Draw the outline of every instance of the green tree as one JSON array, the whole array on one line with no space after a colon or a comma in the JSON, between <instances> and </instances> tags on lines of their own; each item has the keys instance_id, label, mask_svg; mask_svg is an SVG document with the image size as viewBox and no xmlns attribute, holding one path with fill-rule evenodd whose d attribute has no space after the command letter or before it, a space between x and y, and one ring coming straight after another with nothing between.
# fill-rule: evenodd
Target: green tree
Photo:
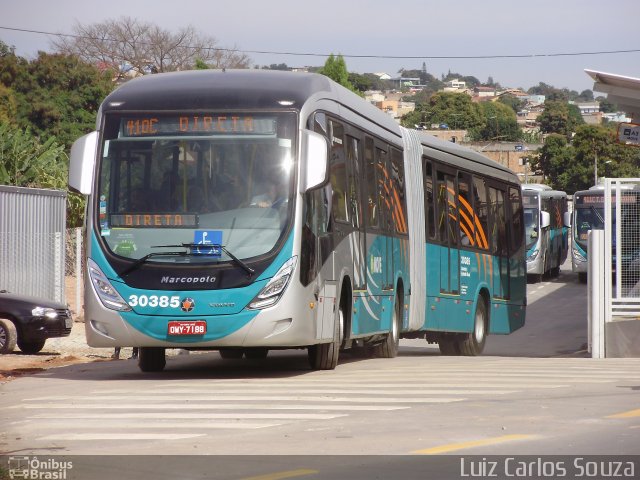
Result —
<instances>
[{"instance_id":1,"label":"green tree","mask_svg":"<svg viewBox=\"0 0 640 480\"><path fill-rule=\"evenodd\" d=\"M577 106L569 104L565 101L546 100L544 106L544 111L538 118L538 122L543 133L553 133L565 135L568 138L570 138L578 126L584 123Z\"/></svg>"},{"instance_id":2,"label":"green tree","mask_svg":"<svg viewBox=\"0 0 640 480\"><path fill-rule=\"evenodd\" d=\"M74 56L55 54L40 53L34 61L27 62L12 55L0 58L0 72L5 72L0 77L0 83L12 91L16 104L16 114L15 123L23 129L27 129L44 140L54 135L58 142L68 147L79 137L95 128L95 121L100 102L114 88L109 72L101 72L93 66L84 63Z\"/></svg>"},{"instance_id":3,"label":"green tree","mask_svg":"<svg viewBox=\"0 0 640 480\"><path fill-rule=\"evenodd\" d=\"M504 94L506 95L501 95L497 101L503 104L508 106L517 114L524 106L526 102L520 99L512 94Z\"/></svg>"},{"instance_id":4,"label":"green tree","mask_svg":"<svg viewBox=\"0 0 640 480\"><path fill-rule=\"evenodd\" d=\"M595 183L595 165L597 159L598 177L636 177L640 175L640 153L638 149L620 144L616 141L614 129L593 125L583 125L578 127L570 145L565 135L552 134L547 137L544 145L531 159L531 167L538 174L544 175L551 186L570 193L588 188Z\"/></svg>"},{"instance_id":5,"label":"green tree","mask_svg":"<svg viewBox=\"0 0 640 480\"><path fill-rule=\"evenodd\" d=\"M415 111L409 113L402 118L401 123L409 128L413 128L418 125L445 124L452 128L469 130L482 125L483 121L477 104L473 103L470 97L464 93L448 92L437 92L429 98L428 103L417 105Z\"/></svg>"},{"instance_id":6,"label":"green tree","mask_svg":"<svg viewBox=\"0 0 640 480\"><path fill-rule=\"evenodd\" d=\"M478 141L482 140L521 141L523 133L517 122L517 118L515 113L511 107L499 102L483 102L477 105L483 120L480 125L471 129L470 134L471 138Z\"/></svg>"},{"instance_id":7,"label":"green tree","mask_svg":"<svg viewBox=\"0 0 640 480\"><path fill-rule=\"evenodd\" d=\"M195 62L194 69L197 70L205 70L209 69L209 67L202 59L198 58L197 58Z\"/></svg>"},{"instance_id":8,"label":"green tree","mask_svg":"<svg viewBox=\"0 0 640 480\"><path fill-rule=\"evenodd\" d=\"M319 73L328 77L343 86L354 92L359 93L349 81L349 73L346 64L342 55L334 56L332 53L327 59L323 67L319 72Z\"/></svg>"}]
</instances>

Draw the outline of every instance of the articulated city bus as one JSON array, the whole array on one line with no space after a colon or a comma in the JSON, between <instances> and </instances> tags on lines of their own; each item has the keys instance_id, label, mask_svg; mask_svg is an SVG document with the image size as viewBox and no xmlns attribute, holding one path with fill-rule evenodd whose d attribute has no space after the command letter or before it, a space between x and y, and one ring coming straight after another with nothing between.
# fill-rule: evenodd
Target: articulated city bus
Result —
<instances>
[{"instance_id":1,"label":"articulated city bus","mask_svg":"<svg viewBox=\"0 0 640 480\"><path fill-rule=\"evenodd\" d=\"M605 193L603 185L596 185L587 190L575 192L573 200L574 206L572 225L573 225L572 248L572 270L578 273L579 279L582 283L587 283L588 261L588 232L593 229L604 230L605 226ZM634 271L633 277L637 280L638 264L640 264L640 253L637 243L637 239L640 234L640 221L638 217L637 210L640 203L640 190L624 184L620 201L622 206L621 217L623 227L621 249L616 249L616 237L615 232L616 216L615 207L616 201L614 192L612 200L612 247L613 251L612 262L612 270L616 272L616 252L621 252L620 265L628 275Z\"/></svg>"},{"instance_id":2,"label":"articulated city bus","mask_svg":"<svg viewBox=\"0 0 640 480\"><path fill-rule=\"evenodd\" d=\"M389 116L322 75L267 71L185 71L147 76L126 82L103 100L95 131L76 141L71 154L70 187L87 195L85 321L88 344L95 347L140 346L138 364L142 371L161 371L166 365L165 349L218 350L224 358L264 358L272 349L305 348L313 369L335 369L340 351L360 345L383 357L397 356L399 337L419 337L438 344L445 354L478 355L489 333L507 334L524 325L526 298L523 210L520 185L514 173L474 152L398 126Z\"/></svg>"},{"instance_id":3,"label":"articulated city bus","mask_svg":"<svg viewBox=\"0 0 640 480\"><path fill-rule=\"evenodd\" d=\"M526 249L527 274L536 276L540 281L548 272L557 277L561 266L565 261L568 253L568 234L570 223L570 215L567 210L567 196L565 192L552 190L549 186L538 184L524 184L523 189L524 217Z\"/></svg>"}]
</instances>

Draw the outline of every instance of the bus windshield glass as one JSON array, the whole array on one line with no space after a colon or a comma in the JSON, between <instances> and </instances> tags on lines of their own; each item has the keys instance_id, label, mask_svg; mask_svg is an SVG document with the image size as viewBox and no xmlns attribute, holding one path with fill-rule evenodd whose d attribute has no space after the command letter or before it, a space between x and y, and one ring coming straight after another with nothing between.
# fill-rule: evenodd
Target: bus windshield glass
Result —
<instances>
[{"instance_id":1,"label":"bus windshield glass","mask_svg":"<svg viewBox=\"0 0 640 480\"><path fill-rule=\"evenodd\" d=\"M525 238L526 244L526 249L528 250L536 244L538 240L539 236L539 210L536 208L525 208L524 211Z\"/></svg>"},{"instance_id":2,"label":"bus windshield glass","mask_svg":"<svg viewBox=\"0 0 640 480\"><path fill-rule=\"evenodd\" d=\"M576 208L575 233L575 238L578 243L586 247L588 236L588 231L594 229L604 229L604 209L600 206L585 206Z\"/></svg>"},{"instance_id":3,"label":"bus windshield glass","mask_svg":"<svg viewBox=\"0 0 640 480\"><path fill-rule=\"evenodd\" d=\"M291 112L277 113L181 112L172 114L136 114L108 115L105 120L101 160L99 166L99 193L98 218L100 235L113 254L134 259L147 257L153 262L211 262L252 259L272 253L283 238L292 219L294 155L296 124L296 114ZM160 255L184 245L189 245L188 255Z\"/></svg>"}]
</instances>

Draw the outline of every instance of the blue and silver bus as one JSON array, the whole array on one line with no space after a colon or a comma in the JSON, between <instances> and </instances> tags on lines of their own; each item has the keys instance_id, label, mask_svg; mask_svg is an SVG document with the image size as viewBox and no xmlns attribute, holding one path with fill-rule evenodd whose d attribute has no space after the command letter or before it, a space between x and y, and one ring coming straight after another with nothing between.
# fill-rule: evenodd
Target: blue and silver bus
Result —
<instances>
[{"instance_id":1,"label":"blue and silver bus","mask_svg":"<svg viewBox=\"0 0 640 480\"><path fill-rule=\"evenodd\" d=\"M165 369L165 349L218 350L223 358L263 358L273 349L305 348L312 369L335 369L340 351L360 345L383 357L395 357L400 337L422 338L438 343L443 354L480 355L488 333L507 334L524 325L526 296L522 191L515 173L479 154L399 126L389 116L326 77L314 74L241 70L203 71L151 75L132 80L113 91L100 106L96 130L75 142L71 152L70 187L87 195L85 325L88 344L96 347L139 346L138 366L145 372Z\"/></svg>"},{"instance_id":2,"label":"blue and silver bus","mask_svg":"<svg viewBox=\"0 0 640 480\"><path fill-rule=\"evenodd\" d=\"M561 265L565 262L568 252L570 217L567 205L567 196L565 192L553 190L548 186L540 184L523 184L523 195L526 250L527 273L540 281L549 272L553 277L558 276Z\"/></svg>"},{"instance_id":3,"label":"blue and silver bus","mask_svg":"<svg viewBox=\"0 0 640 480\"><path fill-rule=\"evenodd\" d=\"M605 226L605 191L603 185L597 185L585 190L575 192L573 198L574 208L573 212L572 259L572 270L578 274L580 282L586 283L588 271L588 232L593 229L604 230ZM616 195L613 191L612 206L612 271L616 272L616 252L621 253L620 266L625 273L625 277L629 275L637 281L637 266L640 262L640 255L636 241L640 232L640 221L637 214L637 206L640 202L640 190L628 185L623 185L620 200L622 206L620 214L623 227L620 249L616 249L616 236L615 232L616 218Z\"/></svg>"}]
</instances>

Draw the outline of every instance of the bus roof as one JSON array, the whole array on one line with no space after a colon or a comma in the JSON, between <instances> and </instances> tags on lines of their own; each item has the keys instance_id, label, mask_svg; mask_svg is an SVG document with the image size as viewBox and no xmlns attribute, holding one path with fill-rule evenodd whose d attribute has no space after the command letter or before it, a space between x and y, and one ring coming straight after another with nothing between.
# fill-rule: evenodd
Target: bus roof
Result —
<instances>
[{"instance_id":1,"label":"bus roof","mask_svg":"<svg viewBox=\"0 0 640 480\"><path fill-rule=\"evenodd\" d=\"M125 83L115 90L105 99L102 107L106 110L141 110L145 109L160 110L204 109L211 108L222 109L263 108L281 108L285 105L290 105L298 108L312 95L322 91L329 92L333 90L332 82L323 75L264 70L194 70L148 75L136 78Z\"/></svg>"},{"instance_id":2,"label":"bus roof","mask_svg":"<svg viewBox=\"0 0 640 480\"><path fill-rule=\"evenodd\" d=\"M197 70L147 75L133 79L123 84L106 97L101 107L102 113L121 111L162 111L214 109L218 110L271 109L293 108L301 110L309 100L329 99L336 102L357 114L375 123L399 138L401 134L399 124L382 111L352 92L323 75L310 73L248 69L233 70ZM459 158L462 163L471 162L486 173L499 174L502 178L515 183L519 183L517 176L509 169L477 152L454 143L441 140L418 131L420 143L425 147Z\"/></svg>"}]
</instances>

